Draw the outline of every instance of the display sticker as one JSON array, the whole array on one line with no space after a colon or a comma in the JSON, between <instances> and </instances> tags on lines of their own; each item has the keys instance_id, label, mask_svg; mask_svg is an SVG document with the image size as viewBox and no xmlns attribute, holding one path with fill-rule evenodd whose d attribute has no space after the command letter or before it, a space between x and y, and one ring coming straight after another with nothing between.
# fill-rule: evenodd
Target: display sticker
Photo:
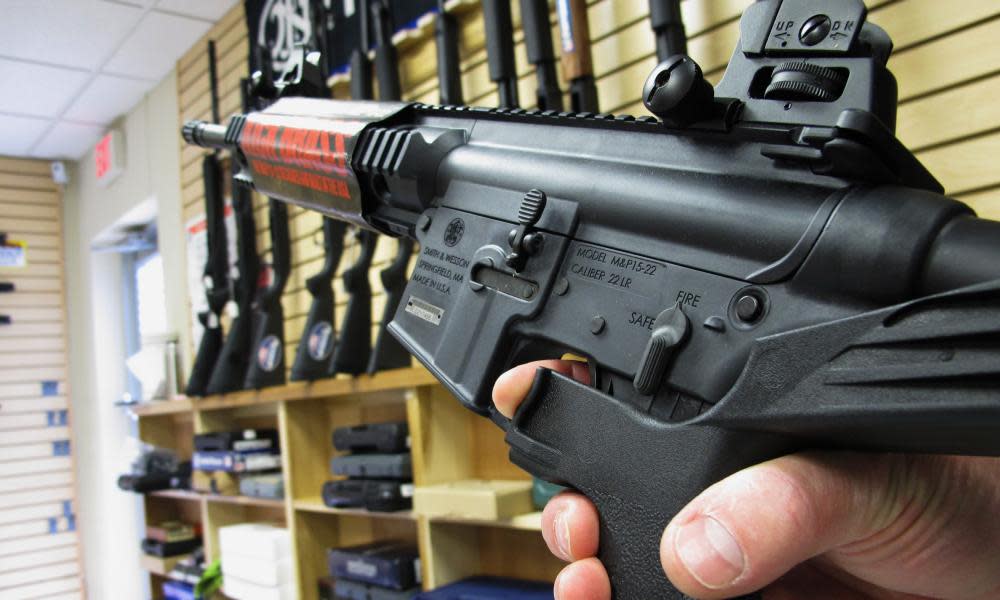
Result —
<instances>
[{"instance_id":1,"label":"display sticker","mask_svg":"<svg viewBox=\"0 0 1000 600\"><path fill-rule=\"evenodd\" d=\"M23 268L27 266L27 261L26 254L27 246L26 242L7 239L0 247L0 267L13 268Z\"/></svg>"}]
</instances>

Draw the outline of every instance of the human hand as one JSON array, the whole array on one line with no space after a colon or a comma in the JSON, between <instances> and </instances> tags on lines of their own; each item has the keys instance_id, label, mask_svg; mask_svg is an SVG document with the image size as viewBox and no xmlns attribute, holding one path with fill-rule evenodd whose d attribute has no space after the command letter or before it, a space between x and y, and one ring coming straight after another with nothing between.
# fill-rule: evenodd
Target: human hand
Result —
<instances>
[{"instance_id":1,"label":"human hand","mask_svg":"<svg viewBox=\"0 0 1000 600\"><path fill-rule=\"evenodd\" d=\"M703 599L729 598L763 589L765 600L842 600L860 598L895 600L934 598L970 600L1000 599L1000 460L995 458L834 452L811 452L785 456L735 473L704 491L673 518L661 538L660 559L667 576L684 594ZM554 555L569 562L555 581L556 600L609 600L612 594L607 573L597 556L599 515L593 505L579 493L563 493L551 500L543 513L543 537ZM499 377L492 393L497 410L510 418L529 391L537 366L548 368L589 384L587 365L570 361L550 360L521 365Z\"/></svg>"}]
</instances>

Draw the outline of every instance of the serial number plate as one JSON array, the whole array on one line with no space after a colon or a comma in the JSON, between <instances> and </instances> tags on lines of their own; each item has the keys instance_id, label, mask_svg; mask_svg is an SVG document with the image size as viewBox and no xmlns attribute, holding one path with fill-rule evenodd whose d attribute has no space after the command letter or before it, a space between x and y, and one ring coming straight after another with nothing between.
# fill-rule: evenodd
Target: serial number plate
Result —
<instances>
[{"instance_id":1,"label":"serial number plate","mask_svg":"<svg viewBox=\"0 0 1000 600\"><path fill-rule=\"evenodd\" d=\"M414 315L434 325L440 324L444 314L444 309L443 309L411 295L408 300L405 309L406 312Z\"/></svg>"}]
</instances>

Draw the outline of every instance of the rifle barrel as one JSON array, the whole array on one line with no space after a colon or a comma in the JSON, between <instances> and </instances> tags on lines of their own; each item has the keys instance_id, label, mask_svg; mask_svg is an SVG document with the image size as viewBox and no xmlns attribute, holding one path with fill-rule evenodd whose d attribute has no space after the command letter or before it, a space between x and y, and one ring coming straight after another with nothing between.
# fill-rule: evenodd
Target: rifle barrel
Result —
<instances>
[{"instance_id":1,"label":"rifle barrel","mask_svg":"<svg viewBox=\"0 0 1000 600\"><path fill-rule=\"evenodd\" d=\"M519 104L517 84L516 64L514 58L513 33L510 0L483 0L483 12L486 36L488 65L491 80L497 84L501 108L517 108Z\"/></svg>"}]
</instances>

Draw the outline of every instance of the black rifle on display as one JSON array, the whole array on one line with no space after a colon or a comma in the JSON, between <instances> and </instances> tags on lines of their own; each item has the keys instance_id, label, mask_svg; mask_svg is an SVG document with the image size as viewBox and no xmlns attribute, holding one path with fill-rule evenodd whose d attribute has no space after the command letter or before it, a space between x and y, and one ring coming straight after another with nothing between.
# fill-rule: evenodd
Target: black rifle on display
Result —
<instances>
[{"instance_id":1,"label":"black rifle on display","mask_svg":"<svg viewBox=\"0 0 1000 600\"><path fill-rule=\"evenodd\" d=\"M658 62L666 61L671 56L687 53L686 35L684 26L680 0L650 0L649 4L651 25L656 39L656 54Z\"/></svg>"},{"instance_id":2,"label":"black rifle on display","mask_svg":"<svg viewBox=\"0 0 1000 600\"><path fill-rule=\"evenodd\" d=\"M385 295L385 303L382 316L366 371L371 374L384 370L406 367L411 364L410 354L388 331L388 326L395 314L407 282L407 268L413 252L413 240L399 237L396 254L388 267L379 272ZM397 101L401 99L401 85L399 73L397 52L392 42L393 23L388 0L374 0L375 48L375 71L379 86L380 99L384 101Z\"/></svg>"},{"instance_id":3,"label":"black rifle on display","mask_svg":"<svg viewBox=\"0 0 1000 600\"><path fill-rule=\"evenodd\" d=\"M291 373L291 380L312 380L333 375L333 355L337 342L334 324L335 306L335 294L333 288L333 282L343 251L346 224L324 216L322 226L323 234L324 260L322 269L305 281L306 288L312 296L312 300L304 329L297 350Z\"/></svg>"},{"instance_id":4,"label":"black rifle on display","mask_svg":"<svg viewBox=\"0 0 1000 600\"><path fill-rule=\"evenodd\" d=\"M257 236L252 189L233 181L231 195L237 235L237 270L230 278L232 285L231 294L235 309L224 343L206 389L206 394L220 394L243 389L251 359L253 338L253 307L257 293L260 268L257 247ZM249 80L243 79L240 84L241 102L244 111L250 111L249 92ZM239 162L232 158L233 176L238 174Z\"/></svg>"},{"instance_id":5,"label":"black rifle on display","mask_svg":"<svg viewBox=\"0 0 1000 600\"><path fill-rule=\"evenodd\" d=\"M536 94L536 105L537 109L563 111L562 93L559 87L556 66L556 60L553 49L549 13L549 5L547 0L520 0L522 24L529 63L535 66L537 83Z\"/></svg>"},{"instance_id":6,"label":"black rifle on display","mask_svg":"<svg viewBox=\"0 0 1000 600\"><path fill-rule=\"evenodd\" d=\"M342 222L324 216L322 224L324 259L321 269L306 280L305 285L312 298L306 322L296 352L290 375L291 381L312 380L333 376L333 358L336 345L335 309L336 299L333 283L343 253L346 225ZM318 34L316 48L327 48L325 18L323 27L317 27ZM319 73L325 78L330 70L324 54L320 56ZM330 97L324 82L320 91L325 90L325 96Z\"/></svg>"},{"instance_id":7,"label":"black rifle on display","mask_svg":"<svg viewBox=\"0 0 1000 600\"><path fill-rule=\"evenodd\" d=\"M896 82L886 65L893 45L887 33L867 20L863 1L760 0L748 6L741 22L741 36L722 81L713 89L694 60L678 54L652 71L640 96L656 118L430 106L415 103L280 100L264 112L235 117L224 127L199 122L186 126L186 139L206 147L242 149L246 178L263 192L390 235L416 237L422 251L390 330L462 403L503 427L514 463L543 478L577 488L594 502L601 517L599 558L608 569L615 598L682 600L659 564L659 539L671 518L706 487L749 465L809 448L1000 456L1000 227L1000 223L978 218L967 205L944 196L942 186L895 136ZM306 120L341 144L347 172L336 177L351 193L324 197L283 177L256 169L254 160L286 142L287 129ZM493 382L512 365L566 353L587 356L593 378L590 386L541 368L519 411L508 421L492 405ZM788 23L817 25L788 30Z\"/></svg>"},{"instance_id":8,"label":"black rifle on display","mask_svg":"<svg viewBox=\"0 0 1000 600\"><path fill-rule=\"evenodd\" d=\"M438 78L440 94L440 103L446 105L460 105L464 103L462 92L459 47L459 28L456 18L447 12L445 5L446 0L438 0L438 15L435 21L435 35L437 56Z\"/></svg>"},{"instance_id":9,"label":"black rifle on display","mask_svg":"<svg viewBox=\"0 0 1000 600\"><path fill-rule=\"evenodd\" d=\"M202 278L207 300L207 310L200 312L198 316L203 332L185 391L188 396L204 396L223 347L223 333L220 317L229 300L228 273L229 269L222 168L218 151L204 156L202 163L202 175L204 184L207 256ZM211 39L208 43L208 54L212 119L215 123L220 121L217 84L215 43Z\"/></svg>"},{"instance_id":10,"label":"black rifle on display","mask_svg":"<svg viewBox=\"0 0 1000 600\"><path fill-rule=\"evenodd\" d=\"M356 235L356 242L360 249L359 257L342 275L343 285L349 297L344 318L341 323L340 335L333 358L334 372L356 375L366 372L371 358L372 302L372 292L369 275L378 237L375 233L367 229L360 229Z\"/></svg>"},{"instance_id":11,"label":"black rifle on display","mask_svg":"<svg viewBox=\"0 0 1000 600\"><path fill-rule=\"evenodd\" d=\"M359 251L357 260L342 274L342 280L348 299L345 315L340 324L336 349L333 356L333 373L359 374L366 371L371 357L371 314L372 292L368 274L372 262L378 235L369 230L360 230L355 236ZM359 14L360 42L352 53L350 64L351 74L350 83L351 97L355 100L369 100L373 98L372 66L367 53L370 46L369 2L365 0L358 7Z\"/></svg>"},{"instance_id":12,"label":"black rifle on display","mask_svg":"<svg viewBox=\"0 0 1000 600\"><path fill-rule=\"evenodd\" d=\"M572 112L593 113L599 112L598 94L594 78L586 0L557 0L557 12L560 26L561 60L564 75L569 81L570 108Z\"/></svg>"},{"instance_id":13,"label":"black rifle on display","mask_svg":"<svg viewBox=\"0 0 1000 600\"><path fill-rule=\"evenodd\" d=\"M486 39L488 67L490 78L498 86L499 108L517 108L519 104L516 65L514 55L513 30L510 0L483 0L482 6Z\"/></svg>"},{"instance_id":14,"label":"black rifle on display","mask_svg":"<svg viewBox=\"0 0 1000 600\"><path fill-rule=\"evenodd\" d=\"M271 280L268 286L258 293L253 304L253 333L250 358L243 387L248 390L284 384L286 379L285 367L284 316L282 296L290 274L290 241L287 204L268 196L269 229L271 250ZM271 100L288 82L283 80L275 82L270 71L270 61L260 52L260 70L251 76L251 91L257 100ZM295 67L289 67L283 78L295 72L300 78L305 68L304 54L300 53L297 73ZM298 93L297 86L289 85L289 96Z\"/></svg>"}]
</instances>

